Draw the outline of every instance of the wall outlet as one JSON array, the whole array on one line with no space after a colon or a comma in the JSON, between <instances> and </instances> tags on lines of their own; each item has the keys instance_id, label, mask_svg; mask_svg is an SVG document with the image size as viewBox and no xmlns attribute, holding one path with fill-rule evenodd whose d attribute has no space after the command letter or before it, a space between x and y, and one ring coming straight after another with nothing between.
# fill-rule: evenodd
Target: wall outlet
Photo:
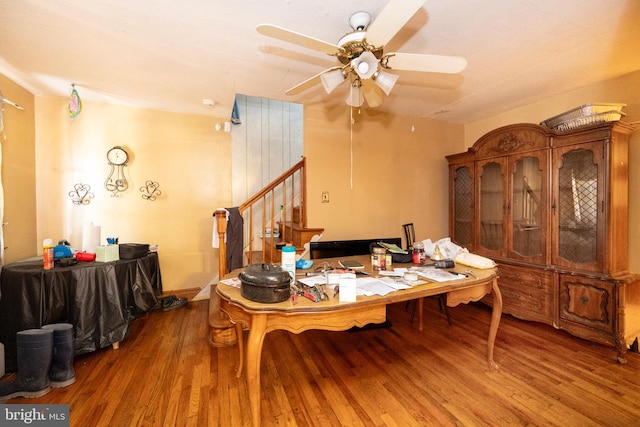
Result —
<instances>
[{"instance_id":1,"label":"wall outlet","mask_svg":"<svg viewBox=\"0 0 640 427\"><path fill-rule=\"evenodd\" d=\"M323 191L321 195L322 203L329 203L329 192L327 191Z\"/></svg>"}]
</instances>

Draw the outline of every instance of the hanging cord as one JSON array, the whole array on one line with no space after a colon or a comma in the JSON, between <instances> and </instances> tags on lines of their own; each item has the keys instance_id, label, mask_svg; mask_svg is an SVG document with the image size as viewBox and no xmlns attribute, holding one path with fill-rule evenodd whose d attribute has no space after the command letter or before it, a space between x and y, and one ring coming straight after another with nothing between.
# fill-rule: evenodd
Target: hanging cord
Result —
<instances>
[{"instance_id":1,"label":"hanging cord","mask_svg":"<svg viewBox=\"0 0 640 427\"><path fill-rule=\"evenodd\" d=\"M353 107L350 106L350 161L350 189L353 190L353 126L354 122L353 111ZM352 91L353 87L351 87Z\"/></svg>"}]
</instances>

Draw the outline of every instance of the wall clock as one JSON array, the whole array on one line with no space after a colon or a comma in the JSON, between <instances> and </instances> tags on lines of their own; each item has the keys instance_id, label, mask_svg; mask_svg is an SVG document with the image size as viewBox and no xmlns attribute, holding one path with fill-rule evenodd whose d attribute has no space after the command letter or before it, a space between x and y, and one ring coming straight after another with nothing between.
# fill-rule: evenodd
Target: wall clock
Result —
<instances>
[{"instance_id":1,"label":"wall clock","mask_svg":"<svg viewBox=\"0 0 640 427\"><path fill-rule=\"evenodd\" d=\"M115 146L107 152L107 158L110 164L117 165L124 165L128 160L128 153L124 149L119 146Z\"/></svg>"},{"instance_id":2,"label":"wall clock","mask_svg":"<svg viewBox=\"0 0 640 427\"><path fill-rule=\"evenodd\" d=\"M124 173L124 169L127 165L129 156L126 150L119 146L116 146L108 150L107 155L107 159L111 169L109 174L105 182L105 188L112 193L112 197L117 197L118 193L121 192L126 191L128 187L128 183Z\"/></svg>"}]
</instances>

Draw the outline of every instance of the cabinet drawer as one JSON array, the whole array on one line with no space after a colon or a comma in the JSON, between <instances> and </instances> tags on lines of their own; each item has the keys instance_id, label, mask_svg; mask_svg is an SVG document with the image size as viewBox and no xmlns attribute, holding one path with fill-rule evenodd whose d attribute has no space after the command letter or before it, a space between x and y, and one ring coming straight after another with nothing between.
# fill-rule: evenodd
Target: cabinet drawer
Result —
<instances>
[{"instance_id":1,"label":"cabinet drawer","mask_svg":"<svg viewBox=\"0 0 640 427\"><path fill-rule=\"evenodd\" d=\"M498 283L503 299L503 311L519 318L552 324L554 315L553 273L547 271L506 265L500 265L498 269Z\"/></svg>"},{"instance_id":2,"label":"cabinet drawer","mask_svg":"<svg viewBox=\"0 0 640 427\"><path fill-rule=\"evenodd\" d=\"M610 282L576 275L559 274L560 314L560 321L568 321L607 332L613 332L614 322L614 294L615 284Z\"/></svg>"}]
</instances>

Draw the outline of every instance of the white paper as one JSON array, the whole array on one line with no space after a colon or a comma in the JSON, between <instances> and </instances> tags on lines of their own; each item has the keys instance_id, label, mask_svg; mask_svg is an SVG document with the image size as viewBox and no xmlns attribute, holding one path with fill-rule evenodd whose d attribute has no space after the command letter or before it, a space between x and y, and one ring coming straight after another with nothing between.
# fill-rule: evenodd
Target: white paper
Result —
<instances>
[{"instance_id":1,"label":"white paper","mask_svg":"<svg viewBox=\"0 0 640 427\"><path fill-rule=\"evenodd\" d=\"M341 274L339 281L339 302L356 302L357 290L356 279L355 274Z\"/></svg>"},{"instance_id":2,"label":"white paper","mask_svg":"<svg viewBox=\"0 0 640 427\"><path fill-rule=\"evenodd\" d=\"M305 284L306 285L311 286L322 285L327 283L327 281L324 275L315 275L311 276L298 278L296 280ZM336 282L337 284L337 279Z\"/></svg>"},{"instance_id":3,"label":"white paper","mask_svg":"<svg viewBox=\"0 0 640 427\"><path fill-rule=\"evenodd\" d=\"M465 275L453 273L447 270L443 269L439 269L432 267L422 267L418 268L413 268L412 270L416 271L419 276L433 281L439 282L443 282L463 279L467 277Z\"/></svg>"},{"instance_id":4,"label":"white paper","mask_svg":"<svg viewBox=\"0 0 640 427\"><path fill-rule=\"evenodd\" d=\"M351 277L352 275L355 279L355 275L352 273L326 273L326 281L327 285L334 285L339 283L341 278L342 277L346 275L346 277Z\"/></svg>"},{"instance_id":5,"label":"white paper","mask_svg":"<svg viewBox=\"0 0 640 427\"><path fill-rule=\"evenodd\" d=\"M390 284L384 281L384 279L372 278L362 278L357 280L357 290L359 294L367 296L375 295L379 295L383 296L389 293L403 288L407 288L409 286L399 287L391 286ZM392 278L390 282L394 282Z\"/></svg>"},{"instance_id":6,"label":"white paper","mask_svg":"<svg viewBox=\"0 0 640 427\"><path fill-rule=\"evenodd\" d=\"M426 282L421 280L417 280L413 282L408 281L403 278L398 279L388 278L383 278L379 280L381 280L387 285L397 290L408 289L421 284L425 284Z\"/></svg>"},{"instance_id":7,"label":"white paper","mask_svg":"<svg viewBox=\"0 0 640 427\"><path fill-rule=\"evenodd\" d=\"M380 271L378 272L380 276L388 276L399 277L403 277L405 272L409 269L402 267L400 268L394 268L394 270L386 270Z\"/></svg>"}]
</instances>

